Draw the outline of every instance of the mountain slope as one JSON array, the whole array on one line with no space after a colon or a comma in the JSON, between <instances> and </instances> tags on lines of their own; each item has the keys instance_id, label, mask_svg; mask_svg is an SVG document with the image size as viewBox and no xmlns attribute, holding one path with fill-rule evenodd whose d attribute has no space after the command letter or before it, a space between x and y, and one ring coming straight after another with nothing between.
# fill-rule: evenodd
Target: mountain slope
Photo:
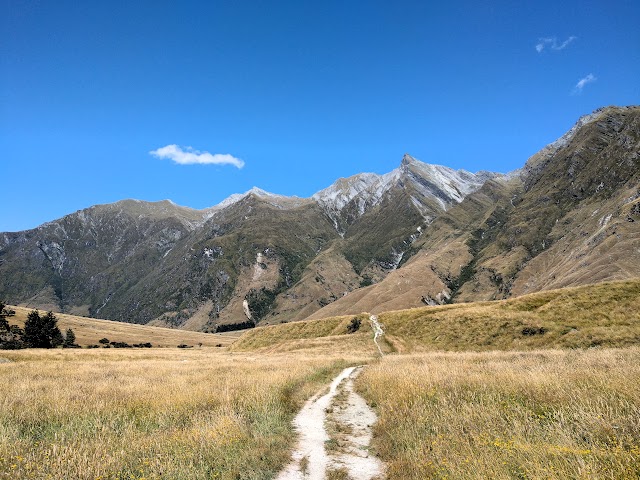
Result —
<instances>
[{"instance_id":1,"label":"mountain slope","mask_svg":"<svg viewBox=\"0 0 640 480\"><path fill-rule=\"evenodd\" d=\"M392 273L378 284L349 295L315 313L312 318L367 311L375 313L395 308L444 303L452 296L454 301L488 300L553 288L582 285L602 281L640 277L640 170L640 107L619 108L609 107L582 118L570 132L531 158L520 174L488 181L477 191L436 219L412 248L420 250L402 268Z\"/></svg>"},{"instance_id":2,"label":"mountain slope","mask_svg":"<svg viewBox=\"0 0 640 480\"><path fill-rule=\"evenodd\" d=\"M0 295L13 303L129 322L207 331L251 326L267 318L271 321L299 319L368 282L380 280L396 267L416 235L416 229L479 186L483 180L470 173L424 164L406 155L399 168L385 175L363 174L353 179L342 180L308 199L275 195L254 187L246 193L233 195L214 207L199 211L178 206L168 201L152 203L130 200L85 209L29 231L0 234ZM332 266L324 277L319 271Z\"/></svg>"},{"instance_id":3,"label":"mountain slope","mask_svg":"<svg viewBox=\"0 0 640 480\"><path fill-rule=\"evenodd\" d=\"M366 173L342 179L308 199L271 194L257 188L230 197L205 211L180 207L168 201L151 203L130 200L85 209L29 231L0 234L0 296L5 302L122 321L205 331L252 327L258 323L275 323L366 311L374 312L442 303L503 298L546 289L640 276L640 107L606 107L580 119L568 133L530 158L522 170L506 175L484 172L472 173L423 163L405 154L398 168L384 175Z\"/></svg>"}]
</instances>

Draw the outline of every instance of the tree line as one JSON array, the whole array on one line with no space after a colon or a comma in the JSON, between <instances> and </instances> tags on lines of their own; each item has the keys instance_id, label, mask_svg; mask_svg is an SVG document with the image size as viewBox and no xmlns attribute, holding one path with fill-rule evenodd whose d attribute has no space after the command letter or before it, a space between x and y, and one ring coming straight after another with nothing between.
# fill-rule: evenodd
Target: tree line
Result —
<instances>
[{"instance_id":1,"label":"tree line","mask_svg":"<svg viewBox=\"0 0 640 480\"><path fill-rule=\"evenodd\" d=\"M71 328L67 329L64 336L57 325L57 317L50 311L43 315L39 311L35 310L29 313L23 329L16 325L9 324L8 318L15 316L15 311L8 309L4 303L0 302L0 349L45 348L55 348L61 346L64 348L80 348L77 344L75 334Z\"/></svg>"}]
</instances>

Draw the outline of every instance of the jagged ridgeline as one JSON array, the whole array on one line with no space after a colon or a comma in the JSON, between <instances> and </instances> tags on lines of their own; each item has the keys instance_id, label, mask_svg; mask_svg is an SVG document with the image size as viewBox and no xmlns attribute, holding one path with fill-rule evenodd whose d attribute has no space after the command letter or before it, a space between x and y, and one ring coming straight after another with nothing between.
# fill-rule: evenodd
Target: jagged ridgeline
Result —
<instances>
[{"instance_id":1,"label":"jagged ridgeline","mask_svg":"<svg viewBox=\"0 0 640 480\"><path fill-rule=\"evenodd\" d=\"M308 199L271 194L255 188L243 194L234 195L215 207L196 211L166 201L154 203L130 200L88 208L28 231L0 234L0 298L9 303L128 322L179 327L193 330L218 331L251 327L258 323L272 323L370 311L374 313L429 304L502 298L543 290L640 276L640 107L609 107L582 118L567 134L529 159L522 170L505 175L488 172L474 173L423 163L406 154L398 168L385 175L366 173L340 180Z\"/></svg>"}]
</instances>

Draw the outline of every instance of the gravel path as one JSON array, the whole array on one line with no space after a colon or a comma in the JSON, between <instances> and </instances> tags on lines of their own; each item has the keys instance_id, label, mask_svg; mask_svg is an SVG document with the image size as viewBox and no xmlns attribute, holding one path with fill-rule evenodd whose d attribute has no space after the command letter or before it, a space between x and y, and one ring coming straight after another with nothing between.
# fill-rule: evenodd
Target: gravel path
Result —
<instances>
[{"instance_id":1,"label":"gravel path","mask_svg":"<svg viewBox=\"0 0 640 480\"><path fill-rule=\"evenodd\" d=\"M368 447L372 437L371 428L377 418L361 396L354 391L353 382L363 367L349 367L342 371L332 382L328 393L319 393L309 400L295 418L294 425L300 436L297 448L292 455L292 461L276 478L276 480L323 480L333 470L345 474L352 480L370 480L383 478L384 466L375 456L369 454ZM327 433L327 425L331 434Z\"/></svg>"},{"instance_id":2,"label":"gravel path","mask_svg":"<svg viewBox=\"0 0 640 480\"><path fill-rule=\"evenodd\" d=\"M384 355L380 346L377 340L384 335L384 331L382 325L378 321L378 315L370 315L370 320L371 324L374 334L374 342L378 350L381 357Z\"/></svg>"}]
</instances>

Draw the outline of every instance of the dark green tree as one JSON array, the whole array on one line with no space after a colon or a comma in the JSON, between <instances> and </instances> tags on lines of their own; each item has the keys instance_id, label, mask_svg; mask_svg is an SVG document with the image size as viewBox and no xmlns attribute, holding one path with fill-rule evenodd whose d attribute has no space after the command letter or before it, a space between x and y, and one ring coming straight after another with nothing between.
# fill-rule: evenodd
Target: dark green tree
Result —
<instances>
[{"instance_id":1,"label":"dark green tree","mask_svg":"<svg viewBox=\"0 0 640 480\"><path fill-rule=\"evenodd\" d=\"M25 347L22 339L23 331L16 325L10 325L6 318L15 315L15 312L6 308L6 305L2 302L0 302L0 349L8 349L6 350L20 349Z\"/></svg>"},{"instance_id":2,"label":"dark green tree","mask_svg":"<svg viewBox=\"0 0 640 480\"><path fill-rule=\"evenodd\" d=\"M5 304L2 302L0 302L0 332L9 331L10 329L9 322L8 324L7 318L16 314L11 310L7 309Z\"/></svg>"},{"instance_id":3,"label":"dark green tree","mask_svg":"<svg viewBox=\"0 0 640 480\"><path fill-rule=\"evenodd\" d=\"M57 325L57 319L51 311L46 314L41 316L37 310L33 310L28 316L25 324L23 340L29 347L36 348L53 348L63 344L64 340L62 334Z\"/></svg>"},{"instance_id":4,"label":"dark green tree","mask_svg":"<svg viewBox=\"0 0 640 480\"><path fill-rule=\"evenodd\" d=\"M354 333L359 330L361 325L361 319L355 316L347 326L347 332L350 333Z\"/></svg>"},{"instance_id":5,"label":"dark green tree","mask_svg":"<svg viewBox=\"0 0 640 480\"><path fill-rule=\"evenodd\" d=\"M79 346L74 342L76 342L76 338L75 334L71 328L68 328L66 332L63 345L64 348L75 348Z\"/></svg>"}]
</instances>

